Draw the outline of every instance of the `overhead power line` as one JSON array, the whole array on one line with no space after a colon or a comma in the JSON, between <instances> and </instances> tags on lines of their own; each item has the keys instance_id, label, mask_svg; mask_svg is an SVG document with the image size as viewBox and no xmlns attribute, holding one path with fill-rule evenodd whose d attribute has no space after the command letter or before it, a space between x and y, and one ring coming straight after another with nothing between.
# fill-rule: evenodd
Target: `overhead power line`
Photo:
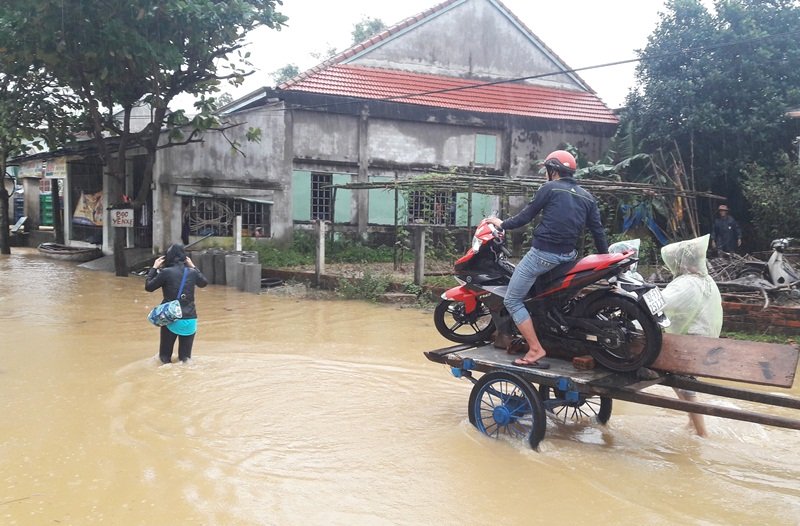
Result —
<instances>
[{"instance_id":1,"label":"overhead power line","mask_svg":"<svg viewBox=\"0 0 800 526\"><path fill-rule=\"evenodd\" d=\"M374 102L390 102L401 99L409 99L466 90L538 79L559 75L575 73L651 60L655 60L693 53L706 52L724 48L749 44L775 38L795 36L800 35L800 30L789 31L712 45L686 48L673 52L641 57L570 69L481 83L477 83L473 85L409 93L378 98L350 97L355 100L324 103L316 105L304 105L292 107L291 109L315 109L345 105L355 104L367 101ZM288 108L273 108L268 111L286 111Z\"/></svg>"}]
</instances>

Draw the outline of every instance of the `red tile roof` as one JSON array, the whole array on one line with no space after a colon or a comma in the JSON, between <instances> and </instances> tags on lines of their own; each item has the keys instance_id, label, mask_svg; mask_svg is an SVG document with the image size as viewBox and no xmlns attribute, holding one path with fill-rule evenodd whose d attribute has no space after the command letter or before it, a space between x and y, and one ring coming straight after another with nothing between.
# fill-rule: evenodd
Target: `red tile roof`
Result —
<instances>
[{"instance_id":1,"label":"red tile roof","mask_svg":"<svg viewBox=\"0 0 800 526\"><path fill-rule=\"evenodd\" d=\"M308 92L329 95L387 101L476 112L613 124L618 124L618 118L594 93L582 91L549 88L518 83L488 83L474 80L341 64L333 64L326 67L317 68L281 86L284 90Z\"/></svg>"}]
</instances>

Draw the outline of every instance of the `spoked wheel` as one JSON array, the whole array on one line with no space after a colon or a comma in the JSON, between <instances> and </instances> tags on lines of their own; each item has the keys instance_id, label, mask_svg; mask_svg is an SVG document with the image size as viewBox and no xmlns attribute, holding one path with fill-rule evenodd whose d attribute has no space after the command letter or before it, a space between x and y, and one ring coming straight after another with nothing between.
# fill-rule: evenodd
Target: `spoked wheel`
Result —
<instances>
[{"instance_id":1,"label":"spoked wheel","mask_svg":"<svg viewBox=\"0 0 800 526\"><path fill-rule=\"evenodd\" d=\"M601 424L606 424L610 418L612 410L612 398L596 396L589 396L579 393L569 395L563 391L549 386L541 385L538 390L546 410L552 414L563 423L571 422L576 423L594 419Z\"/></svg>"},{"instance_id":2,"label":"spoked wheel","mask_svg":"<svg viewBox=\"0 0 800 526\"><path fill-rule=\"evenodd\" d=\"M602 331L598 341L590 349L590 353L597 362L614 371L629 372L650 365L658 356L661 346L661 331L649 314L635 302L624 298L612 296L603 296L589 304L582 313L584 317L597 319L606 322L608 328Z\"/></svg>"},{"instance_id":3,"label":"spoked wheel","mask_svg":"<svg viewBox=\"0 0 800 526\"><path fill-rule=\"evenodd\" d=\"M443 300L436 308L434 314L434 322L437 329L445 338L458 343L476 343L489 340L495 329L489 309L482 302L478 302L476 307L471 313L467 313L463 302L456 302L449 300Z\"/></svg>"},{"instance_id":4,"label":"spoked wheel","mask_svg":"<svg viewBox=\"0 0 800 526\"><path fill-rule=\"evenodd\" d=\"M539 443L544 437L546 424L543 404L538 394L529 383L516 374L499 371L484 374L474 385L469 398L468 412L470 422L486 435L495 438L506 436L517 439L526 439L532 449L537 449Z\"/></svg>"}]
</instances>

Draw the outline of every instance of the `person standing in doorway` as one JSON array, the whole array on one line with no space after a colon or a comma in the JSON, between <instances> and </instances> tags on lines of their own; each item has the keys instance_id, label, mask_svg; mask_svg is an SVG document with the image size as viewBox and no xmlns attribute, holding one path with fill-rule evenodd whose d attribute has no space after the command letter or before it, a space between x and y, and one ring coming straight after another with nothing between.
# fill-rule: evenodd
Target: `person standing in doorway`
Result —
<instances>
[{"instance_id":1,"label":"person standing in doorway","mask_svg":"<svg viewBox=\"0 0 800 526\"><path fill-rule=\"evenodd\" d=\"M715 219L711 235L711 246L721 251L734 254L741 245L741 232L737 221L729 214L729 210L727 206L723 204L718 207L719 218Z\"/></svg>"},{"instance_id":2,"label":"person standing in doorway","mask_svg":"<svg viewBox=\"0 0 800 526\"><path fill-rule=\"evenodd\" d=\"M601 223L599 211L595 198L578 184L572 176L577 168L575 157L567 151L557 150L548 155L544 163L548 179L537 191L532 201L516 215L503 221L496 217L490 217L486 220L499 228L511 230L527 225L541 212L541 221L534 231L532 247L516 267L507 289L504 304L527 344L527 351L524 356L514 361L514 365L547 369L550 365L539 361L547 355L538 338L529 313L523 302L537 277L564 262L573 261L577 256L576 244L587 226L593 237L598 253L608 253L608 242Z\"/></svg>"},{"instance_id":3,"label":"person standing in doorway","mask_svg":"<svg viewBox=\"0 0 800 526\"><path fill-rule=\"evenodd\" d=\"M195 287L204 287L208 284L208 280L195 266L190 258L186 256L184 246L176 243L170 246L165 255L157 258L152 267L148 272L145 282L145 291L152 292L161 288L163 295L162 304L177 298L186 268L186 279L179 299L181 306L182 318L160 328L160 338L159 357L162 363L170 363L175 341L179 338L178 357L181 362L186 362L191 358L194 339L197 328L197 315L195 303Z\"/></svg>"}]
</instances>

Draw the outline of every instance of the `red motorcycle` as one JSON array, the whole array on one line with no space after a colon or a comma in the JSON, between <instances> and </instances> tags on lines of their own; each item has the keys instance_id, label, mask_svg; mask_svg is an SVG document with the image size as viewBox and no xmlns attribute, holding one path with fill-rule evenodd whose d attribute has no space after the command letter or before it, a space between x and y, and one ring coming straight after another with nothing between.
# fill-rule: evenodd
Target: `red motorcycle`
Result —
<instances>
[{"instance_id":1,"label":"red motorcycle","mask_svg":"<svg viewBox=\"0 0 800 526\"><path fill-rule=\"evenodd\" d=\"M662 329L670 325L664 311L664 298L657 286L643 281L631 269L637 262L637 250L630 249L618 253L590 255L578 260L562 264L538 277L525 302L542 345L548 350L556 348L573 356L589 354L600 364L614 371L626 372L650 365L657 357L661 349ZM504 232L484 220L477 227L471 247L455 264L455 278L461 284L446 291L434 313L435 326L444 337L458 343L488 342L496 330L511 335L516 335L516 327L502 302L515 266L509 261Z\"/></svg>"}]
</instances>

